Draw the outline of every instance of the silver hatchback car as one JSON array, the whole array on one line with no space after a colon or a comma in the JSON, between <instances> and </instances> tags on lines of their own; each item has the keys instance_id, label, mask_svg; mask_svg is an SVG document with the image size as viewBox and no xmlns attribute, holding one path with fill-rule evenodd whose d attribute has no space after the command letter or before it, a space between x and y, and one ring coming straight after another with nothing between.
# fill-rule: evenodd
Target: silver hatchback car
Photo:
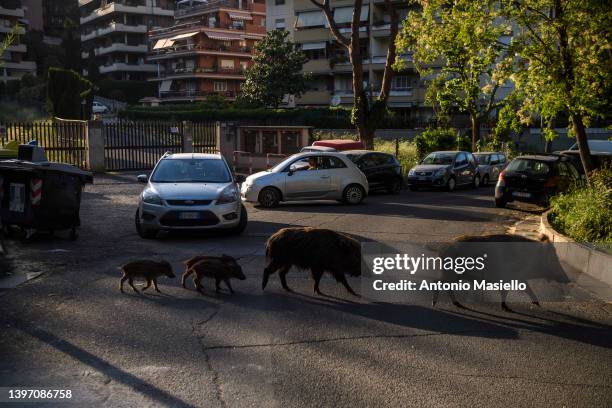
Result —
<instances>
[{"instance_id":1,"label":"silver hatchback car","mask_svg":"<svg viewBox=\"0 0 612 408\"><path fill-rule=\"evenodd\" d=\"M359 204L366 197L369 187L366 177L360 170L347 156L340 153L328 152L306 152L293 155L269 170L253 174L247 177L241 188L241 197L245 201L257 203L266 208L275 207L282 201L323 200L339 200L349 204Z\"/></svg>"},{"instance_id":2,"label":"silver hatchback car","mask_svg":"<svg viewBox=\"0 0 612 408\"><path fill-rule=\"evenodd\" d=\"M239 188L224 158L219 154L171 154L167 153L157 163L150 176L144 175L137 176L139 181L147 184L142 193L135 217L136 230L142 238L154 238L159 230L223 229L240 234L245 229L247 222L247 213L240 199Z\"/></svg>"}]
</instances>

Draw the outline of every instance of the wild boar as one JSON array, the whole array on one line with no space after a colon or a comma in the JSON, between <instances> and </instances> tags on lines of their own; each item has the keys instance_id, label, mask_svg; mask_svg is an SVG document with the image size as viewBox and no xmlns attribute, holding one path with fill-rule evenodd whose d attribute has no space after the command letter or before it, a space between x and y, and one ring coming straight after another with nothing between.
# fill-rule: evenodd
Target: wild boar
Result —
<instances>
[{"instance_id":1,"label":"wild boar","mask_svg":"<svg viewBox=\"0 0 612 408\"><path fill-rule=\"evenodd\" d=\"M200 283L201 279L205 277L215 279L215 284L216 292L219 293L220 289L220 282L224 281L231 293L235 293L230 283L230 278L245 280L246 278L242 271L242 269L235 258L227 255L222 255L221 257L207 256L199 256L191 258L184 262L186 269L182 276L181 283L184 288L186 288L185 282L188 276L194 274L193 283L197 291L203 294L203 288Z\"/></svg>"},{"instance_id":2,"label":"wild boar","mask_svg":"<svg viewBox=\"0 0 612 408\"><path fill-rule=\"evenodd\" d=\"M294 228L285 228L278 231L269 238L266 245L266 255L270 261L264 272L262 284L262 290L266 287L270 275L277 271L283 288L287 291L291 291L286 282L286 275L293 265L301 269L310 269L314 280L314 293L322 295L319 285L323 273L327 271L353 295L358 296L352 289L346 280L345 272L352 276L361 276L361 247L359 242L343 234L331 230L307 227L296 227Z\"/></svg>"},{"instance_id":3,"label":"wild boar","mask_svg":"<svg viewBox=\"0 0 612 408\"><path fill-rule=\"evenodd\" d=\"M483 272L469 272L459 275L452 271L443 271L441 275L441 281L448 282L455 282L461 279L481 279L487 282L494 282L511 277L525 283L525 293L530 297L532 304L539 306L539 301L528 282L529 279L544 279L566 284L569 280L562 268L556 256L554 248L545 235L540 235L537 241L522 236L506 234L493 234L480 236L462 236L457 238L440 252L442 257L467 256L481 254L482 250L477 247L461 245L463 243L531 243L538 246L523 254L518 258L512 254L506 256L498 255L487 261L486 277ZM511 311L506 303L508 290L501 289L501 307L507 311ZM452 290L447 290L454 305L458 307L463 307L457 300ZM533 254L537 254L539 268L528 264L533 261ZM439 292L435 290L432 297L432 307L437 303ZM505 250L500 247L501 251Z\"/></svg>"},{"instance_id":4,"label":"wild boar","mask_svg":"<svg viewBox=\"0 0 612 408\"><path fill-rule=\"evenodd\" d=\"M153 284L156 291L161 293L157 284L157 278L161 276L165 276L169 278L174 278L175 276L170 263L166 261L138 260L123 265L119 268L123 274L120 284L120 290L123 294L123 285L126 279L134 291L138 293L138 291L133 284L133 279L137 277L145 278L146 284L142 289L143 292Z\"/></svg>"}]
</instances>

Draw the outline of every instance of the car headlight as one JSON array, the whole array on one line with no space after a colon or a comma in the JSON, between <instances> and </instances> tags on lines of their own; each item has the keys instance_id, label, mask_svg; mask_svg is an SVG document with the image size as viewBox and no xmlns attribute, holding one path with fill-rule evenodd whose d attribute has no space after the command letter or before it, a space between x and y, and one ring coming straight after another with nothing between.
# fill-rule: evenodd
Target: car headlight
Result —
<instances>
[{"instance_id":1,"label":"car headlight","mask_svg":"<svg viewBox=\"0 0 612 408\"><path fill-rule=\"evenodd\" d=\"M408 174L410 175L408 176L414 176L415 174L415 169L413 168L411 169L410 170Z\"/></svg>"},{"instance_id":2,"label":"car headlight","mask_svg":"<svg viewBox=\"0 0 612 408\"><path fill-rule=\"evenodd\" d=\"M223 189L218 198L216 203L219 204L226 204L236 202L239 198L239 194L237 189L234 185L230 185Z\"/></svg>"},{"instance_id":3,"label":"car headlight","mask_svg":"<svg viewBox=\"0 0 612 408\"><path fill-rule=\"evenodd\" d=\"M442 168L443 169L440 169L435 172L435 176L442 176L446 173L446 169Z\"/></svg>"},{"instance_id":4,"label":"car headlight","mask_svg":"<svg viewBox=\"0 0 612 408\"><path fill-rule=\"evenodd\" d=\"M163 205L162 201L159 195L153 191L147 189L143 191L142 196L143 202L149 204L159 205Z\"/></svg>"}]
</instances>

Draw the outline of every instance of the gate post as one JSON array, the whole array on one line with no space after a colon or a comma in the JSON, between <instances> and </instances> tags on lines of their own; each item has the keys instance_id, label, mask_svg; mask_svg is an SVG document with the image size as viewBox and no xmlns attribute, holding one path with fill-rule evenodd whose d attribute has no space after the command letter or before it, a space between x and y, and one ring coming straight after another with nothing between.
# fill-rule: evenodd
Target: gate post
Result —
<instances>
[{"instance_id":1,"label":"gate post","mask_svg":"<svg viewBox=\"0 0 612 408\"><path fill-rule=\"evenodd\" d=\"M215 149L220 153L222 153L221 138L221 128L222 126L220 121L216 121L218 122L215 122Z\"/></svg>"},{"instance_id":2,"label":"gate post","mask_svg":"<svg viewBox=\"0 0 612 408\"><path fill-rule=\"evenodd\" d=\"M182 147L183 153L194 153L193 140L193 123L190 121L184 121L183 124L183 136L182 134L183 145Z\"/></svg>"},{"instance_id":3,"label":"gate post","mask_svg":"<svg viewBox=\"0 0 612 408\"><path fill-rule=\"evenodd\" d=\"M105 163L105 144L102 129L102 122L98 121L88 121L86 134L88 150L87 150L89 169L94 172L106 172Z\"/></svg>"}]
</instances>

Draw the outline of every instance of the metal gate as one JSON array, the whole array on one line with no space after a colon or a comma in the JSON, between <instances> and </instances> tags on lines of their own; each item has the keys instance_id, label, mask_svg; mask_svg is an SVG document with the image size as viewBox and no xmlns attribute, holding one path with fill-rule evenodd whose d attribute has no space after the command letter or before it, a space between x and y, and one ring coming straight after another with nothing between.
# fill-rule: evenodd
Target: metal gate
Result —
<instances>
[{"instance_id":1,"label":"metal gate","mask_svg":"<svg viewBox=\"0 0 612 408\"><path fill-rule=\"evenodd\" d=\"M183 124L179 122L154 122L150 121L144 122L121 121L114 123L106 123L101 126L105 143L105 164L106 170L134 170L151 169L165 152L180 153L183 149Z\"/></svg>"},{"instance_id":2,"label":"metal gate","mask_svg":"<svg viewBox=\"0 0 612 408\"><path fill-rule=\"evenodd\" d=\"M193 123L193 149L195 153L214 153L219 152L220 146L217 146L216 127L216 122L202 122L200 123Z\"/></svg>"},{"instance_id":3,"label":"metal gate","mask_svg":"<svg viewBox=\"0 0 612 408\"><path fill-rule=\"evenodd\" d=\"M87 141L86 137L87 127L87 123L83 121L77 121L58 120L51 122L21 123L0 123L0 144L3 146L10 142L27 143L33 140L37 141L39 146L44 147L47 157L51 161L56 161L70 164L84 168L88 168L87 159Z\"/></svg>"}]
</instances>

